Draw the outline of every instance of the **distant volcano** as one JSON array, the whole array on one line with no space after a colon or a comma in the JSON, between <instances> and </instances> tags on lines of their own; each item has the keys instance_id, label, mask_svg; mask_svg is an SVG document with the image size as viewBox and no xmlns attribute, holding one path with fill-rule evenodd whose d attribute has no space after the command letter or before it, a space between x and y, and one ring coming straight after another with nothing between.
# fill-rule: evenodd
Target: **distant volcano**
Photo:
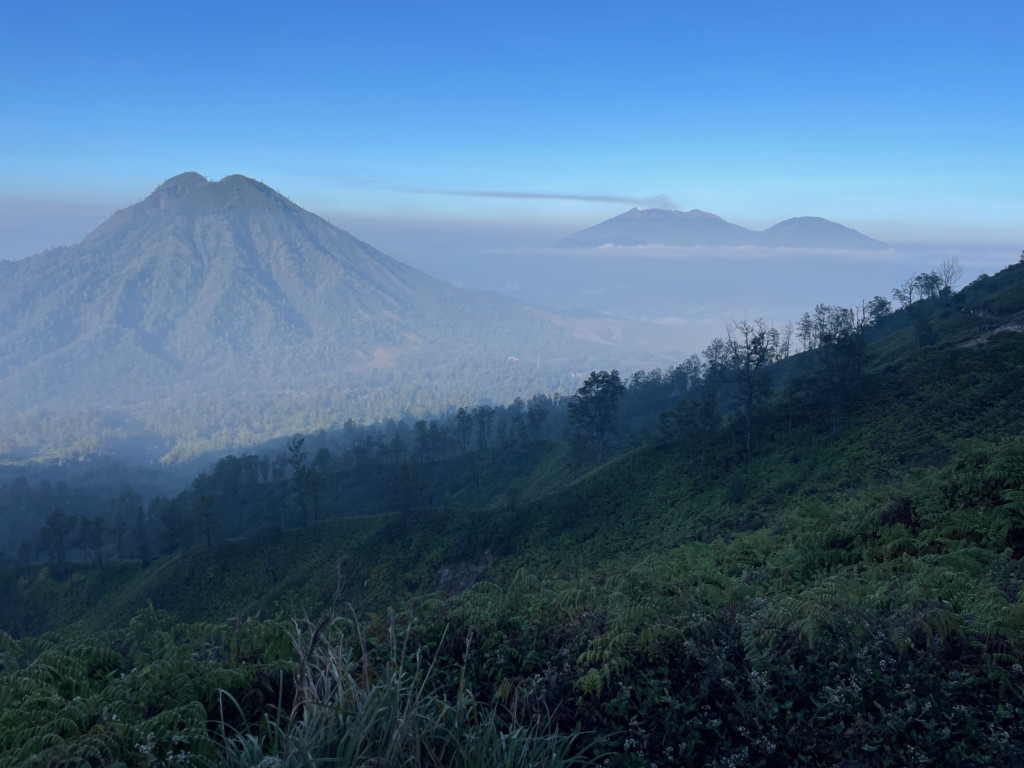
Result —
<instances>
[{"instance_id":1,"label":"distant volcano","mask_svg":"<svg viewBox=\"0 0 1024 768\"><path fill-rule=\"evenodd\" d=\"M22 260L0 262L0 413L18 413L40 408L66 411L82 407L125 410L166 432L180 431L202 436L228 429L243 437L307 427L311 411L319 418L381 418L468 400L504 400L554 386L573 373L617 366L628 369L682 360L678 330L646 323L547 310L491 293L459 289L399 262L296 205L262 183L236 174L212 183L197 173L184 173L163 183L148 198L115 214L75 246L55 248Z\"/></svg>"},{"instance_id":2,"label":"distant volcano","mask_svg":"<svg viewBox=\"0 0 1024 768\"><path fill-rule=\"evenodd\" d=\"M561 247L572 248L608 245L630 246L655 244L677 246L749 246L849 250L886 250L890 246L866 236L855 230L819 217L800 217L788 219L762 232L753 231L728 222L716 215L698 210L685 211L634 208L625 213L573 234L556 243Z\"/></svg>"}]
</instances>

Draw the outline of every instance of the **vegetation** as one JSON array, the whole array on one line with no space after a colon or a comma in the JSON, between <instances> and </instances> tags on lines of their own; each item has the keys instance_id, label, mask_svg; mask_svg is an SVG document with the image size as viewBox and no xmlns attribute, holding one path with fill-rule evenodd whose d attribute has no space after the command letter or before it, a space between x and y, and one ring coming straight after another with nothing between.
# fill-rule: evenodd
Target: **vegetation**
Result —
<instances>
[{"instance_id":1,"label":"vegetation","mask_svg":"<svg viewBox=\"0 0 1024 768\"><path fill-rule=\"evenodd\" d=\"M0 765L202 764L245 765L606 765L1012 765L1024 760L1024 428L1022 263L955 293L940 280L914 281L900 310L879 297L855 311L820 305L793 329L803 352L785 355L791 335L762 323L743 324L683 366L618 382L617 374L598 373L576 396L458 410L447 417L292 438L276 455L227 457L176 498L158 499L140 523L53 512L43 528L45 562L11 563L1 569ZM619 422L619 440L595 444L594 413Z\"/></svg>"}]
</instances>

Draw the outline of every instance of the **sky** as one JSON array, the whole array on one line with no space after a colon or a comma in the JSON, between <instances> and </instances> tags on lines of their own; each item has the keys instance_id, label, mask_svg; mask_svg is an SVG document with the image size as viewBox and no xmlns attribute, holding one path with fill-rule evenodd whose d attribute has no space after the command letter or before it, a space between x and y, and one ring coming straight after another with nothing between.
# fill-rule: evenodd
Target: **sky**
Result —
<instances>
[{"instance_id":1,"label":"sky","mask_svg":"<svg viewBox=\"0 0 1024 768\"><path fill-rule=\"evenodd\" d=\"M139 200L167 177L192 169L214 179L236 172L264 181L302 205L421 269L465 285L606 311L678 321L708 302L704 276L743 271L750 275L743 300L720 303L716 312L765 310L771 304L757 290L771 253L752 260L721 254L590 254L582 259L551 255L552 241L634 207L701 208L757 230L793 216L823 216L895 245L892 259L876 267L878 284L954 251L976 271L998 268L1024 245L1024 59L1019 52L1024 3L980 3L443 3L8 3L0 36L0 258L18 258L80 238L114 210ZM788 257L779 256L777 293L792 292L792 308L826 292ZM864 276L863 259L832 256L827 265ZM835 301L848 300L836 280ZM638 274L662 284L639 285Z\"/></svg>"}]
</instances>

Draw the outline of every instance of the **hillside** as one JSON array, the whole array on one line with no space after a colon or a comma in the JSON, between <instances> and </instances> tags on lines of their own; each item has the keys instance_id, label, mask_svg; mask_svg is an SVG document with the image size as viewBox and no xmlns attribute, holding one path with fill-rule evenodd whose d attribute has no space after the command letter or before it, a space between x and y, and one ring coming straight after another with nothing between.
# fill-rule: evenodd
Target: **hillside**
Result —
<instances>
[{"instance_id":1,"label":"hillside","mask_svg":"<svg viewBox=\"0 0 1024 768\"><path fill-rule=\"evenodd\" d=\"M698 210L685 211L656 209L634 209L568 236L556 244L561 247L571 248L610 245L629 246L654 244L691 247L744 246L854 250L886 250L888 246L857 231L819 217L795 217L779 223L762 232L754 231L728 222L714 214Z\"/></svg>"},{"instance_id":2,"label":"hillside","mask_svg":"<svg viewBox=\"0 0 1024 768\"><path fill-rule=\"evenodd\" d=\"M709 448L703 492L679 433L645 422L639 393L666 385L663 377L630 381L631 432L613 445L603 466L581 461L579 446L515 433L450 456L416 441L417 462L388 463L384 435L361 432L340 457L320 453L334 516L358 499L402 511L314 520L288 530L254 525L249 536L187 546L151 562L129 559L92 563L21 564L0 569L0 641L0 767L60 760L88 763L205 760L247 768L312 759L354 766L399 751L426 766L443 749L446 764L548 766L751 765L1016 765L1024 758L1024 602L1024 263L877 319L850 337L861 364L846 392L841 432L835 429L834 348L819 347L776 364L776 389L759 405L750 449L737 389L717 392L728 409ZM295 478L256 479L245 456L225 458L191 490L210 494L225 526L277 514L302 492ZM434 504L408 504L415 492ZM672 412L685 414L691 393Z\"/></svg>"},{"instance_id":3,"label":"hillside","mask_svg":"<svg viewBox=\"0 0 1024 768\"><path fill-rule=\"evenodd\" d=\"M398 262L294 204L265 185L238 175L211 182L193 172L169 179L144 200L117 213L79 243L0 265L0 438L8 450L70 448L79 440L120 430L122 440L134 439L151 459L219 445L250 444L264 438L343 421L381 418L485 399L508 400L527 391L562 389L574 374L595 367L634 369L682 358L673 328L613 318L578 317L516 302L496 294L459 289ZM59 437L33 426L39 420L74 422L74 412L99 425ZM31 439L47 439L50 445L24 445Z\"/></svg>"},{"instance_id":4,"label":"hillside","mask_svg":"<svg viewBox=\"0 0 1024 768\"><path fill-rule=\"evenodd\" d=\"M349 599L364 609L378 608L423 590L451 588L451 573L482 578L507 583L519 569L570 581L596 569L619 570L649 553L779 523L813 504L831 504L880 483L897 482L918 468L944 465L964 439L997 441L1024 433L1024 403L1019 394L1024 376L1024 335L1015 324L1023 312L1024 263L965 287L948 305L935 299L917 318L926 329L907 327L898 312L878 327L867 357L868 379L853 404L841 441L827 429L826 405L803 392L793 401L780 390L764 415L758 452L748 457L728 430L709 457L709 489L701 494L683 456L639 431L616 445L617 457L577 479L568 446L551 442L516 442L423 465L426 498L437 506L420 512L325 520L310 528L282 532L274 545L279 570L271 577L263 550L251 541L230 541L168 557L142 571L137 563L111 563L107 575L82 564L79 582L38 581L10 605L36 605L36 621L55 627L84 617L100 626L123 622L148 601L195 621L271 610L287 597L316 606L329 596L337 557L348 557ZM327 476L328 487L339 489L324 515L350 514L352 488L363 487L369 510L386 512L394 469L347 468L339 464ZM263 508L295 505L296 485L289 481L243 487L218 502L241 518L258 518ZM522 502L509 509L506 494L511 477L522 494ZM807 370L808 352L785 361L791 367ZM207 488L219 499L217 470ZM438 508L444 492L451 491L447 508ZM997 317L981 307L999 307L1005 313Z\"/></svg>"}]
</instances>

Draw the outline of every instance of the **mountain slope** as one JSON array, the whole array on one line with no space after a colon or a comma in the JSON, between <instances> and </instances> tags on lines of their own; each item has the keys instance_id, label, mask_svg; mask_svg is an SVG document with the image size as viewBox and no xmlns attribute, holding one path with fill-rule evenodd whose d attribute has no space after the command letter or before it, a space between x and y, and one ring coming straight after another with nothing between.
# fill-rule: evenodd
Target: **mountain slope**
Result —
<instances>
[{"instance_id":1,"label":"mountain slope","mask_svg":"<svg viewBox=\"0 0 1024 768\"><path fill-rule=\"evenodd\" d=\"M562 376L596 367L634 367L678 360L683 352L666 329L629 321L561 316L493 294L459 289L403 264L295 205L265 185L239 175L212 182L193 172L169 179L143 201L117 213L76 246L56 248L18 262L0 262L0 412L88 407L126 409L156 424L180 418L185 398L202 398L187 407L197 414L230 410L251 394L278 403L299 398L303 414L313 407L309 397L342 397L329 408L332 418L389 416L410 406L439 407L461 399L502 398L535 388L556 386ZM213 434L222 426L205 416L186 429ZM257 425L256 433L272 432L284 424ZM630 346L620 343L624 324L630 326Z\"/></svg>"},{"instance_id":2,"label":"mountain slope","mask_svg":"<svg viewBox=\"0 0 1024 768\"><path fill-rule=\"evenodd\" d=\"M684 211L633 208L625 213L568 236L556 244L561 247L598 247L604 245L619 245L623 246L657 244L675 246L747 246L863 250L885 250L887 245L841 225L818 217L799 217L786 220L762 232L756 232L728 222L713 214L698 210Z\"/></svg>"}]
</instances>

